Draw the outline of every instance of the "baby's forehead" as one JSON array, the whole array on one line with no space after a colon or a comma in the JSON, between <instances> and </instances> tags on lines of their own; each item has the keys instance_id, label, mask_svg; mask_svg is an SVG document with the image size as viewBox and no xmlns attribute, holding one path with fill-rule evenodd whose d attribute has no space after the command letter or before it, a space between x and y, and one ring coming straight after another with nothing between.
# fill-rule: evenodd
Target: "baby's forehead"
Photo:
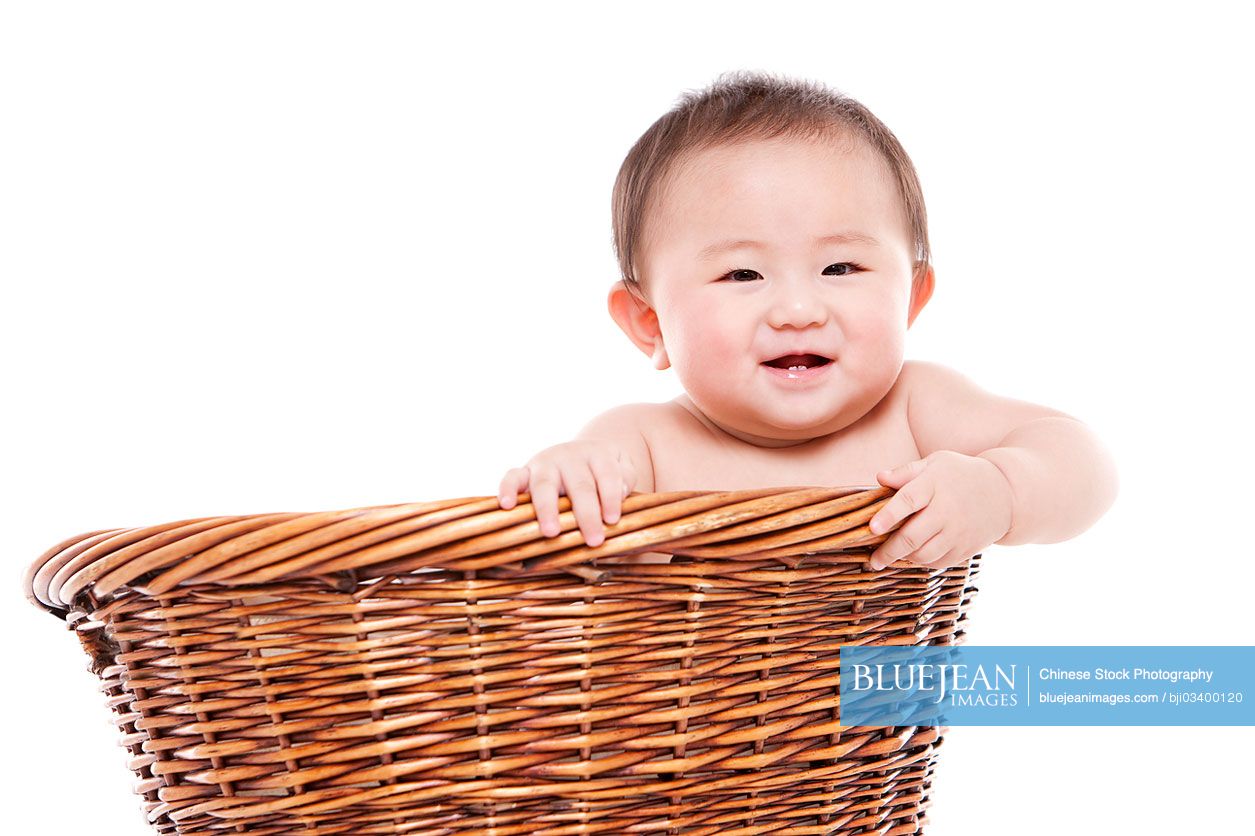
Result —
<instances>
[{"instance_id":1,"label":"baby's forehead","mask_svg":"<svg viewBox=\"0 0 1255 836\"><path fill-rule=\"evenodd\" d=\"M768 161L786 156L806 156L820 163L825 161L847 165L870 166L889 174L891 168L881 154L866 140L847 131L818 137L799 137L783 136L712 142L686 149L678 153L672 163L665 168L661 179L673 183L680 179L722 173L749 162Z\"/></svg>"},{"instance_id":2,"label":"baby's forehead","mask_svg":"<svg viewBox=\"0 0 1255 836\"><path fill-rule=\"evenodd\" d=\"M840 200L856 196L902 204L891 166L881 154L864 141L839 136L830 140L783 138L723 143L686 150L661 172L650 190L645 216L666 217L669 224L682 223L712 203L745 200L780 204L825 189L841 192Z\"/></svg>"},{"instance_id":3,"label":"baby's forehead","mask_svg":"<svg viewBox=\"0 0 1255 836\"><path fill-rule=\"evenodd\" d=\"M753 226L775 214L772 207L785 207L809 221L839 223L857 218L872 222L878 219L890 225L905 224L905 208L888 162L867 143L846 136L823 140L786 138L725 143L686 151L660 178L648 207L646 225L655 227L647 238L666 237L682 228L696 227L739 233L751 231L724 228Z\"/></svg>"}]
</instances>

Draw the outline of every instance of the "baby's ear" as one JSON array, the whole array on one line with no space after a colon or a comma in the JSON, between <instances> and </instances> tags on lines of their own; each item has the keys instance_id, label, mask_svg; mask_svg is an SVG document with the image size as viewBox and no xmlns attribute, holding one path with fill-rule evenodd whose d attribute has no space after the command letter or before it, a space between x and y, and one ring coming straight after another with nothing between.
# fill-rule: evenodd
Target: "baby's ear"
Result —
<instances>
[{"instance_id":1,"label":"baby's ear","mask_svg":"<svg viewBox=\"0 0 1255 836\"><path fill-rule=\"evenodd\" d=\"M607 300L609 312L613 319L635 345L648 356L654 356L662 340L661 333L655 312L646 302L630 291L623 280L618 280L612 285Z\"/></svg>"},{"instance_id":2,"label":"baby's ear","mask_svg":"<svg viewBox=\"0 0 1255 836\"><path fill-rule=\"evenodd\" d=\"M908 328L912 325L916 317L930 299L934 289L935 278L933 266L917 262L912 282L908 319Z\"/></svg>"}]
</instances>

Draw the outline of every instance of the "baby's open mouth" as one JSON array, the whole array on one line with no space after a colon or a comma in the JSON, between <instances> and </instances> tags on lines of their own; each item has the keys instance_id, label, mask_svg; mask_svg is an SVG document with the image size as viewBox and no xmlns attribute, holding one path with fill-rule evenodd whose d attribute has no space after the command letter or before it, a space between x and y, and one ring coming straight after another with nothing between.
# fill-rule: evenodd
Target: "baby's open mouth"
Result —
<instances>
[{"instance_id":1,"label":"baby's open mouth","mask_svg":"<svg viewBox=\"0 0 1255 836\"><path fill-rule=\"evenodd\" d=\"M767 361L762 364L784 369L797 371L828 364L831 360L823 356L812 354L791 354Z\"/></svg>"}]
</instances>

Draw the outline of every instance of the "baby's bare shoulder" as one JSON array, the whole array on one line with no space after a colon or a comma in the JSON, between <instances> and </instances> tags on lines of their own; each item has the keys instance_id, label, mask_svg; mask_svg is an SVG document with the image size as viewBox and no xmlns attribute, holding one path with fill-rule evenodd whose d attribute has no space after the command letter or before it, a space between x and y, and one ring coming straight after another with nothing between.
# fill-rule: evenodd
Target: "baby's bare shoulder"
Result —
<instances>
[{"instance_id":1,"label":"baby's bare shoulder","mask_svg":"<svg viewBox=\"0 0 1255 836\"><path fill-rule=\"evenodd\" d=\"M643 403L631 403L617 406L603 412L587 423L575 437L582 439L598 439L613 442L630 457L638 475L636 491L652 491L655 481L653 455L649 440L649 429L657 424L664 416L663 404Z\"/></svg>"},{"instance_id":2,"label":"baby's bare shoulder","mask_svg":"<svg viewBox=\"0 0 1255 836\"><path fill-rule=\"evenodd\" d=\"M608 437L640 436L647 445L651 431L661 427L671 428L673 424L680 422L680 416L685 414L674 402L652 403L641 402L620 405L607 410L590 421L580 433L581 437L597 436Z\"/></svg>"},{"instance_id":3,"label":"baby's bare shoulder","mask_svg":"<svg viewBox=\"0 0 1255 836\"><path fill-rule=\"evenodd\" d=\"M706 479L712 478L721 455L725 452L714 431L684 394L670 401L658 403L635 403L618 406L599 416L581 433L582 437L613 437L634 452L640 475L637 490L646 491L681 489L665 487L669 485L684 485L684 489L692 489L698 472Z\"/></svg>"},{"instance_id":4,"label":"baby's bare shoulder","mask_svg":"<svg viewBox=\"0 0 1255 836\"><path fill-rule=\"evenodd\" d=\"M907 420L921 457L939 450L952 450L973 456L998 445L1005 436L1018 426L1040 417L1072 417L1040 404L997 395L983 388L961 373L938 363L913 360L904 363L895 388L901 388L907 404Z\"/></svg>"}]
</instances>

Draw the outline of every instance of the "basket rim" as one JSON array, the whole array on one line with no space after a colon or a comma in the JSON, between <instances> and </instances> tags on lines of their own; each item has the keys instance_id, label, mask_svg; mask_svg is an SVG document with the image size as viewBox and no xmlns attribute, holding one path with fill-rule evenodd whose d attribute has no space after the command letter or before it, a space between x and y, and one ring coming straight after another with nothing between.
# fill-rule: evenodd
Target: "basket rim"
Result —
<instances>
[{"instance_id":1,"label":"basket rim","mask_svg":"<svg viewBox=\"0 0 1255 836\"><path fill-rule=\"evenodd\" d=\"M872 534L867 523L896 491L877 485L848 485L835 487L795 486L718 491L706 490L631 493L623 501L620 521L605 527L605 542L593 548L586 545L574 519L569 497L558 496L560 534L552 538L542 535L527 492L520 493L513 509L501 509L495 496L480 496L306 513L292 512L193 518L144 527L101 529L69 537L52 546L30 564L23 578L24 594L32 604L65 618L72 610L89 611L125 591L156 597L183 585L208 584L236 587L313 578L352 591L360 579L434 569L473 572L487 568L513 574L564 569L593 584L606 580L616 558L651 551L698 558L781 562L794 569L806 555L848 553L851 561L866 562L868 552L892 533ZM650 571L668 572L667 566L684 564L649 564Z\"/></svg>"}]
</instances>

